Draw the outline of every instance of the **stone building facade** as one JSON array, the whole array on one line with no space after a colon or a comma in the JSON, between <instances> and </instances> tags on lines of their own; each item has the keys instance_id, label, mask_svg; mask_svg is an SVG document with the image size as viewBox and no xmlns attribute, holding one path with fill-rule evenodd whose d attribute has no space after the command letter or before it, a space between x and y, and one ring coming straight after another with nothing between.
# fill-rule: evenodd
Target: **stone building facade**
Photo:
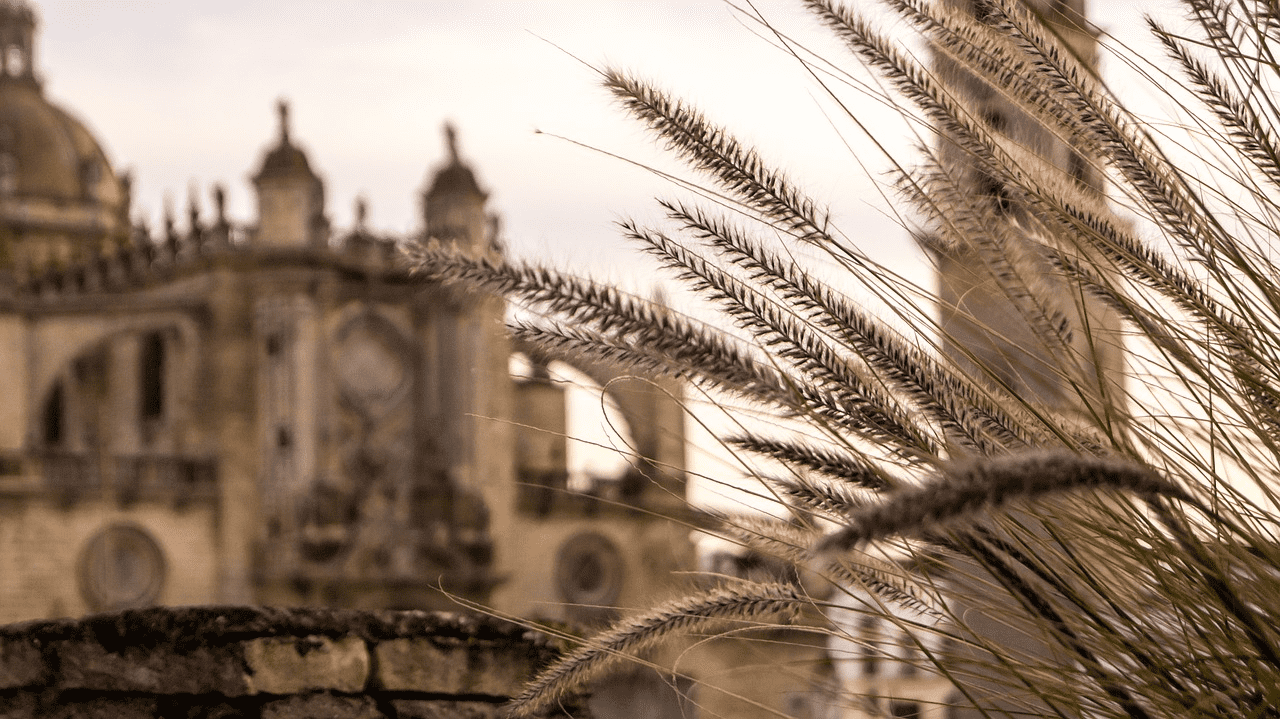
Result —
<instances>
[{"instance_id":1,"label":"stone building facade","mask_svg":"<svg viewBox=\"0 0 1280 719\"><path fill-rule=\"evenodd\" d=\"M352 229L336 232L327 219L324 180L290 130L287 105L280 104L279 136L267 146L252 176L258 215L249 226L230 222L216 187L211 217L193 207L182 229L171 217L155 235L130 222L129 178L117 174L84 124L45 98L34 53L36 14L23 2L2 2L0 13L0 362L7 401L0 408L0 623L160 604L234 603L430 609L453 606L450 594L522 616L570 620L564 603L642 606L670 586L671 571L693 566L690 532L651 515L683 507L683 414L670 389L623 382L610 388L645 460L623 481L598 487L613 504L570 493L566 484L564 391L543 372L513 380L502 302L412 276L401 262L398 244L432 235L481 256L501 253L484 193L448 130L448 158L427 178L419 237L390 238L371 231L360 216ZM585 368L601 384L613 379L604 369Z\"/></svg>"},{"instance_id":2,"label":"stone building facade","mask_svg":"<svg viewBox=\"0 0 1280 719\"><path fill-rule=\"evenodd\" d=\"M287 105L253 176L258 216L247 226L229 221L218 190L208 218L193 208L181 230L171 218L156 234L130 223L130 186L83 124L44 97L35 56L36 15L25 3L0 0L0 376L7 402L0 403L0 623L151 606L219 603L440 610L460 598L512 616L592 625L680 592L695 562L683 485L684 439L678 388L617 379L606 367L577 368L613 395L639 459L623 479L576 492L566 483L565 397L538 356L528 377L512 379L502 302L413 277L398 261L400 241L369 230L359 212L355 227L339 232L327 220L324 180L290 129ZM809 634L780 631L769 654L746 642L680 654L682 670L709 685L696 691L685 677L672 682L697 700L676 697L656 674L639 670L597 690L597 717L770 714L825 716L826 648ZM964 247L936 253L949 348L1007 372L999 380L1050 405L1063 404L1062 388L1033 352L1007 301ZM843 688L884 702L846 707L846 716L951 717L947 684L897 661L892 625L857 624L858 654L836 652ZM446 161L428 176L418 237L438 237L479 255L501 253L483 190L449 131ZM1087 165L972 80L970 90L1010 136L1094 184ZM1093 36L1075 29L1083 0L1036 0L1086 58L1093 54ZM939 151L970 187L1000 204L1000 191L943 146ZM1118 375L1119 349L1107 347L1097 358L1105 375ZM740 703L720 690L749 696Z\"/></svg>"},{"instance_id":3,"label":"stone building facade","mask_svg":"<svg viewBox=\"0 0 1280 719\"><path fill-rule=\"evenodd\" d=\"M533 371L513 378L503 301L414 276L401 261L400 244L432 236L480 256L502 253L482 187L447 129L447 156L421 190L423 214L415 236L391 238L369 229L358 206L355 227L339 231L327 221L325 182L290 127L288 105L279 105L279 135L268 143L252 175L258 213L248 225L227 218L222 189L214 188L211 214L192 206L184 223L168 217L156 233L130 221L130 180L117 172L85 125L44 97L35 51L37 15L21 0L0 0L0 381L6 401L0 404L0 624L166 605L304 606L370 610L456 609L458 600L515 617L592 626L686 591L696 566L691 528L699 523L685 503L685 442L680 387L620 378L608 367L575 368L610 394L636 457L624 476L581 487L568 483L565 389L547 369L554 359L527 352ZM823 644L803 632L774 638L795 670L781 675L754 654L743 671L746 643L680 652L683 690L705 678L697 703L709 714L767 715L811 694L822 678ZM592 710L597 717L684 716L693 706L654 671L640 668L598 688ZM741 702L715 687L752 696Z\"/></svg>"}]
</instances>

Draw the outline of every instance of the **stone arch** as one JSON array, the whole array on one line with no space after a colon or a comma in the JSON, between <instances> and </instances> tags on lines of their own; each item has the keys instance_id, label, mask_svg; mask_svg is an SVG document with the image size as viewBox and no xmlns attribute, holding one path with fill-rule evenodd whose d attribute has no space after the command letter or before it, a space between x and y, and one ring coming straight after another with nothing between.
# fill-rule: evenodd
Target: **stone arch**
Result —
<instances>
[{"instance_id":1,"label":"stone arch","mask_svg":"<svg viewBox=\"0 0 1280 719\"><path fill-rule=\"evenodd\" d=\"M94 398L75 395L96 383L102 384L100 401L107 401L108 386L126 378L132 391L140 391L143 380L139 357L129 366L111 368L109 358L122 356L119 348L125 342L135 341L140 349L146 336L161 336L166 350L164 385L169 385L169 412L174 413L173 406L189 401L187 395L196 385L199 353L199 334L196 320L182 312L158 312L109 319L81 316L38 318L34 324L30 350L30 412L28 416L28 444L37 447L50 447L51 432L57 435L59 449L86 450L94 437L77 436L72 430L78 421L83 429L85 403ZM130 415L142 416L142 406L130 406ZM138 429L140 438L146 430Z\"/></svg>"},{"instance_id":2,"label":"stone arch","mask_svg":"<svg viewBox=\"0 0 1280 719\"><path fill-rule=\"evenodd\" d=\"M638 459L637 445L632 428L632 422L611 392L594 378L570 364L557 360L548 367L553 377L567 381L571 387L579 388L576 398L572 389L566 393L566 433L568 440L569 489L588 490L587 482L595 480L619 481L635 468ZM585 409L583 399L590 403L589 414L575 418L575 414ZM589 474L581 469L588 462L596 468ZM586 444L592 440L598 445Z\"/></svg>"},{"instance_id":3,"label":"stone arch","mask_svg":"<svg viewBox=\"0 0 1280 719\"><path fill-rule=\"evenodd\" d=\"M613 401L631 432L632 450L638 458L636 472L625 480L634 486L624 487L624 494L639 495L649 481L655 481L667 489L684 495L685 443L683 396L679 383L671 380L646 378L612 367L575 361L569 364L594 380Z\"/></svg>"},{"instance_id":4,"label":"stone arch","mask_svg":"<svg viewBox=\"0 0 1280 719\"><path fill-rule=\"evenodd\" d=\"M675 500L684 501L685 441L683 390L678 380L643 377L614 365L551 355L540 349L522 344L516 347L537 365L559 360L589 378L611 398L630 431L631 449L639 459L635 472L626 479L632 486L624 486L624 494L638 495L650 484L655 482Z\"/></svg>"}]
</instances>

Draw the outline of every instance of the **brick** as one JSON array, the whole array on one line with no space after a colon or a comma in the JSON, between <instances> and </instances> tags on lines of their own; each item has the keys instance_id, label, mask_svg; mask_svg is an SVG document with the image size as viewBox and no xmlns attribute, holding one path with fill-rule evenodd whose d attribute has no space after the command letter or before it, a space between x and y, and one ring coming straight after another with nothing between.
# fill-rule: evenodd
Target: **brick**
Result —
<instances>
[{"instance_id":1,"label":"brick","mask_svg":"<svg viewBox=\"0 0 1280 719\"><path fill-rule=\"evenodd\" d=\"M498 719L506 716L502 704L486 702L476 702L433 700L416 700L398 699L392 700L391 705L395 710L397 719Z\"/></svg>"},{"instance_id":2,"label":"brick","mask_svg":"<svg viewBox=\"0 0 1280 719\"><path fill-rule=\"evenodd\" d=\"M60 670L59 687L65 689L86 689L104 691L146 692L156 694L198 694L217 693L226 696L239 696L251 693L249 682L243 671L240 658L231 647L197 647L181 653L162 647L129 647L120 652L110 652L94 641L68 641L58 647Z\"/></svg>"},{"instance_id":3,"label":"brick","mask_svg":"<svg viewBox=\"0 0 1280 719\"><path fill-rule=\"evenodd\" d=\"M380 642L375 648L378 686L388 691L414 691L430 693L451 694L460 693L466 681L465 648L461 646L442 648L425 639L395 639Z\"/></svg>"},{"instance_id":4,"label":"brick","mask_svg":"<svg viewBox=\"0 0 1280 719\"><path fill-rule=\"evenodd\" d=\"M520 651L518 647L506 645L498 648L480 652L472 652L468 666L470 673L467 693L480 694L504 697L518 696L526 683L535 675L535 657L528 653Z\"/></svg>"},{"instance_id":5,"label":"brick","mask_svg":"<svg viewBox=\"0 0 1280 719\"><path fill-rule=\"evenodd\" d=\"M372 698L366 696L356 697L340 697L325 693L317 693L289 697L285 699L269 702L262 707L261 719L386 719L377 708Z\"/></svg>"},{"instance_id":6,"label":"brick","mask_svg":"<svg viewBox=\"0 0 1280 719\"><path fill-rule=\"evenodd\" d=\"M341 692L356 693L364 690L369 676L370 660L366 645L361 638L348 636L337 640L319 636L310 636L302 638L265 638L244 642L245 663L249 673L247 678L250 693L292 694L313 690L328 689Z\"/></svg>"},{"instance_id":7,"label":"brick","mask_svg":"<svg viewBox=\"0 0 1280 719\"><path fill-rule=\"evenodd\" d=\"M498 697L514 696L533 673L533 658L512 649L489 644L462 644L441 646L425 638L386 640L376 646L378 686L387 690L459 695L488 695Z\"/></svg>"},{"instance_id":8,"label":"brick","mask_svg":"<svg viewBox=\"0 0 1280 719\"><path fill-rule=\"evenodd\" d=\"M41 683L45 674L45 666L41 650L31 642L23 639L0 639L0 689L37 685Z\"/></svg>"}]
</instances>

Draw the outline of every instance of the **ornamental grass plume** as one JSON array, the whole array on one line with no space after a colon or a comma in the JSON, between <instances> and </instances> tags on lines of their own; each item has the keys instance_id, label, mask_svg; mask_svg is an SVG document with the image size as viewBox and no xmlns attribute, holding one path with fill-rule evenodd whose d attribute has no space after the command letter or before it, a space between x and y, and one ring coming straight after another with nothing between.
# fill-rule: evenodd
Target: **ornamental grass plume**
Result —
<instances>
[{"instance_id":1,"label":"ornamental grass plume","mask_svg":"<svg viewBox=\"0 0 1280 719\"><path fill-rule=\"evenodd\" d=\"M1280 234L1280 5L1256 0L1179 0L1185 21L1174 27L1149 20L1167 62L1144 66L1155 90L1200 107L1183 116L1180 137L1136 114L1096 75L1092 55L1098 32L1085 22L1078 0L880 0L930 51L924 60L861 16L854 3L806 0L799 4L847 47L850 56L818 58L780 31L770 37L808 68L835 108L833 122L860 127L857 111L840 101L860 62L880 77L887 101L930 128L915 157L892 170L908 226L938 267L939 289L926 292L874 263L814 197L693 106L626 72L603 69L604 87L698 178L692 198L662 200L664 224L622 223L622 231L724 314L706 323L590 281L533 265L472 258L433 242L414 249L420 271L503 294L521 309L516 336L563 355L624 365L637 375L679 377L717 402L782 418L763 429L744 421L725 444L763 461L760 474L791 515L787 522L728 518L725 535L797 566L793 585L736 581L620 624L547 671L513 707L516 714L535 712L615 659L683 628L725 618L766 623L802 604L816 618L847 605L894 620L923 651L920 663L955 683L954 706L975 716L1258 717L1280 715L1280 526L1280 277L1272 260ZM873 293L896 316L893 323L849 298L852 291ZM1006 642L983 618L995 617L1026 641ZM899 610L941 616L941 622L902 621ZM815 624L838 637L851 631L844 623ZM839 277L805 263L816 253ZM749 6L741 12L773 31Z\"/></svg>"}]
</instances>

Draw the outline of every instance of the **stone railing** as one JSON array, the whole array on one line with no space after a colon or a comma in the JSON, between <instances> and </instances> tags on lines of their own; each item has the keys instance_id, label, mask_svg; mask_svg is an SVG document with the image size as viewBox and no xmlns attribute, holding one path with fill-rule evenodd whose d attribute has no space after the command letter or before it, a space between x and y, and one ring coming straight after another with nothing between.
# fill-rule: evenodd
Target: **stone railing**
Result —
<instances>
[{"instance_id":1,"label":"stone railing","mask_svg":"<svg viewBox=\"0 0 1280 719\"><path fill-rule=\"evenodd\" d=\"M555 657L559 650L544 636L484 616L447 613L234 607L189 607L134 610L76 620L40 621L0 627L0 717L16 719L29 717L150 719L162 717L277 719L328 717L335 719L485 719L502 716L502 707L534 670ZM580 715L571 705L557 711Z\"/></svg>"},{"instance_id":2,"label":"stone railing","mask_svg":"<svg viewBox=\"0 0 1280 719\"><path fill-rule=\"evenodd\" d=\"M74 452L55 450L44 450L8 459L9 465L17 468L16 474L21 474L24 465L30 474L41 479L44 488L57 492L68 504L106 492L126 505L142 499L167 499L178 505L215 497L217 489L218 462L210 459L158 454L103 455L91 452ZM4 457L0 457L0 471L6 468Z\"/></svg>"}]
</instances>

